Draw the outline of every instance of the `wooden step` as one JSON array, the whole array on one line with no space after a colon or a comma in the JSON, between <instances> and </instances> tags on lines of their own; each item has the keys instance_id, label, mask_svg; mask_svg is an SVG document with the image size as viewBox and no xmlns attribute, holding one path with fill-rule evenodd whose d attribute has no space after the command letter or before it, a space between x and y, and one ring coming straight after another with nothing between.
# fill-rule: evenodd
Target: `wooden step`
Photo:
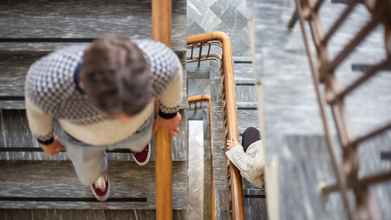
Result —
<instances>
[{"instance_id":1,"label":"wooden step","mask_svg":"<svg viewBox=\"0 0 391 220\"><path fill-rule=\"evenodd\" d=\"M155 166L153 162L143 167L139 167L134 163L126 161L111 161L109 165L109 171L111 182L111 198L106 202L102 203L95 200L88 187L81 185L75 174L74 170L71 163L67 161L6 161L2 160L0 163L1 170L0 177L0 214L2 209L47 209L76 210L106 209L115 210L153 210L155 207ZM187 168L185 162L173 162L173 206L175 210L183 210L186 206L187 180L186 174Z\"/></svg>"},{"instance_id":2,"label":"wooden step","mask_svg":"<svg viewBox=\"0 0 391 220\"><path fill-rule=\"evenodd\" d=\"M36 152L41 149L32 136L28 127L26 115L24 110L2 110L0 113L0 160L66 160L66 153L60 153L60 155L54 157L50 157L41 152ZM180 131L173 141L172 149L172 157L173 161L183 161L187 160L186 129L186 122L182 123ZM114 160L133 160L129 152L117 150L110 154L110 158ZM151 161L155 161L155 154L153 149Z\"/></svg>"},{"instance_id":3,"label":"wooden step","mask_svg":"<svg viewBox=\"0 0 391 220\"><path fill-rule=\"evenodd\" d=\"M15 41L24 42L33 41L38 42L42 41L77 42L84 41L95 38L102 34L111 33L115 33L142 38L147 38L151 36L152 25L151 18L151 0L121 0L109 1L89 0L79 1L75 0L57 1L44 0L34 1L30 0L26 1L17 0L15 1L4 1L0 2L0 42ZM172 29L173 47L177 49L183 50L185 45L186 0L174 0L173 4ZM36 45L42 49L48 49L46 44Z\"/></svg>"}]
</instances>

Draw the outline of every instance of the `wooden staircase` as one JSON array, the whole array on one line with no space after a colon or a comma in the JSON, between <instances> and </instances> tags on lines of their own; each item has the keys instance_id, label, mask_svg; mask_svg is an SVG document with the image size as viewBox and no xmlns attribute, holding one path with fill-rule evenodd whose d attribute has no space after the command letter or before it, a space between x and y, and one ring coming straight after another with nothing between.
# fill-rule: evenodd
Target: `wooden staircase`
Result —
<instances>
[{"instance_id":1,"label":"wooden staircase","mask_svg":"<svg viewBox=\"0 0 391 220\"><path fill-rule=\"evenodd\" d=\"M151 219L155 219L156 214L155 209L155 155L146 167L138 167L131 159L129 152L121 151L108 152L110 160L109 170L112 181L112 196L106 203L97 202L88 189L80 184L64 151L55 157L48 157L41 152L38 145L29 132L24 110L24 77L30 65L36 60L57 48L73 44L85 44L104 33L119 33L138 38L151 37L152 21L151 0L121 0L109 1L87 0L80 1L72 0L52 1L46 0L32 1L0 1L0 166L0 219ZM181 132L173 141L172 149L173 215L174 219L182 219L186 217L187 195L187 123L184 119ZM181 58L185 56L185 36L186 0L177 0L172 2L172 46Z\"/></svg>"}]
</instances>

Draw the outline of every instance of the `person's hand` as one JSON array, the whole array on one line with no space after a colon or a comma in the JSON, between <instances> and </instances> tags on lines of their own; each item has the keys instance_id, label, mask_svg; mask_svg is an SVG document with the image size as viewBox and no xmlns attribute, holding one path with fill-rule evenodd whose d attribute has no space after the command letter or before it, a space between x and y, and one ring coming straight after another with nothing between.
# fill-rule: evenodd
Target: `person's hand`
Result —
<instances>
[{"instance_id":1,"label":"person's hand","mask_svg":"<svg viewBox=\"0 0 391 220\"><path fill-rule=\"evenodd\" d=\"M227 139L227 149L229 150L238 143L238 142L233 139L229 139L228 141Z\"/></svg>"},{"instance_id":2,"label":"person's hand","mask_svg":"<svg viewBox=\"0 0 391 220\"><path fill-rule=\"evenodd\" d=\"M64 149L64 147L56 137L55 136L53 144L48 145L41 145L42 148L45 153L51 156L55 156L56 155L63 149Z\"/></svg>"},{"instance_id":3,"label":"person's hand","mask_svg":"<svg viewBox=\"0 0 391 220\"><path fill-rule=\"evenodd\" d=\"M154 132L155 132L160 128L168 130L169 133L173 136L174 136L178 133L179 129L180 128L178 128L181 122L182 118L180 113L178 112L175 117L169 119L165 119L159 116L158 116L154 126Z\"/></svg>"}]
</instances>

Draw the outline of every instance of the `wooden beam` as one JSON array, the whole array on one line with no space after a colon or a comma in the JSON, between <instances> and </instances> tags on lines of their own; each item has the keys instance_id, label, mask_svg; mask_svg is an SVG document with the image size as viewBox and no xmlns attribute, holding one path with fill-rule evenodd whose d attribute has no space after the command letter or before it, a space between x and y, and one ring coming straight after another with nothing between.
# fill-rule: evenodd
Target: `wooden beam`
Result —
<instances>
[{"instance_id":1,"label":"wooden beam","mask_svg":"<svg viewBox=\"0 0 391 220\"><path fill-rule=\"evenodd\" d=\"M172 15L172 1L170 0L152 0L152 38L155 40L165 43L167 46L171 46L171 37Z\"/></svg>"},{"instance_id":2,"label":"wooden beam","mask_svg":"<svg viewBox=\"0 0 391 220\"><path fill-rule=\"evenodd\" d=\"M172 169L171 146L171 137L167 130L159 129L156 133L155 139L156 141L156 166L155 170L156 180L156 220L165 220L172 219ZM171 0L152 0L152 38L165 44L170 47L171 45L171 28L172 4Z\"/></svg>"},{"instance_id":3,"label":"wooden beam","mask_svg":"<svg viewBox=\"0 0 391 220\"><path fill-rule=\"evenodd\" d=\"M156 220L167 220L172 219L172 169L171 146L171 136L167 130L161 129L157 130L155 138L156 142L156 164L155 168L156 182Z\"/></svg>"}]
</instances>

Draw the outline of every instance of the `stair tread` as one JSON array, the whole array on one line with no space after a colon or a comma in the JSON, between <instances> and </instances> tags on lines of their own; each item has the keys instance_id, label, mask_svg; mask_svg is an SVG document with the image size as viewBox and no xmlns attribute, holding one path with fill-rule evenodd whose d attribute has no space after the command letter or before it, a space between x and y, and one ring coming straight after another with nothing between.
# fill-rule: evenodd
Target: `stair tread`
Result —
<instances>
[{"instance_id":1,"label":"stair tread","mask_svg":"<svg viewBox=\"0 0 391 220\"><path fill-rule=\"evenodd\" d=\"M117 33L127 35L136 36L142 38L150 37L151 29L151 0L139 0L130 2L126 0L118 0L109 2L95 0L77 1L75 0L63 2L59 1L42 0L38 1L29 1L27 5L25 1L7 1L0 3L0 38L93 38L105 33ZM186 4L184 0L173 1L172 35L174 48L181 49L185 47L185 38ZM93 5L93 10L90 9Z\"/></svg>"},{"instance_id":2,"label":"stair tread","mask_svg":"<svg viewBox=\"0 0 391 220\"><path fill-rule=\"evenodd\" d=\"M245 58L233 57L234 63L233 61L234 73L235 81L238 82L244 82L242 81L251 82L256 82L256 77L254 71L254 65L249 59L251 58ZM188 72L189 72L189 79L200 79L200 78L204 79L208 79L211 69L210 69L213 65L207 62L202 62L200 66L198 66L198 62L193 62L185 64Z\"/></svg>"},{"instance_id":3,"label":"stair tread","mask_svg":"<svg viewBox=\"0 0 391 220\"><path fill-rule=\"evenodd\" d=\"M128 220L151 219L156 219L156 210L113 210L103 209L99 210L95 209L91 210L72 210L50 209L37 209L33 210L15 209L2 209L0 213L0 219L5 220L37 220L35 219L44 220L62 219L69 220L84 220L88 219L99 220ZM186 211L182 210L173 210L173 220L181 220L186 218Z\"/></svg>"},{"instance_id":4,"label":"stair tread","mask_svg":"<svg viewBox=\"0 0 391 220\"><path fill-rule=\"evenodd\" d=\"M239 59L234 57L234 63L233 63L235 79L236 81L239 79L251 80L255 80L256 78L256 76L254 72L254 64L247 60Z\"/></svg>"},{"instance_id":5,"label":"stair tread","mask_svg":"<svg viewBox=\"0 0 391 220\"><path fill-rule=\"evenodd\" d=\"M37 145L31 146L5 146L0 140L0 160L40 160L44 161L69 160L65 152L61 152L55 156L49 156L42 152L41 148ZM184 148L183 144L184 136L184 131L182 131L179 137L175 138L172 145L172 161L187 161L187 152ZM109 160L124 161L133 161L130 151L125 149L117 149L113 151L108 151ZM155 151L154 149L155 145L153 145L152 150L150 161L155 161Z\"/></svg>"},{"instance_id":6,"label":"stair tread","mask_svg":"<svg viewBox=\"0 0 391 220\"><path fill-rule=\"evenodd\" d=\"M80 184L73 169L72 164L68 161L7 161L1 160L0 165L2 171L0 174L0 208L12 208L35 209L49 208L64 209L154 209L155 203L155 164L152 162L143 167L139 167L134 163L122 161L111 161L109 165L109 170L112 186L111 200L107 202L103 203L92 201L93 197L88 188ZM186 162L173 162L173 207L176 209L184 209L186 205L187 182L186 173ZM26 201L12 201L15 200L22 200L24 197ZM131 201L134 197L139 201Z\"/></svg>"},{"instance_id":7,"label":"stair tread","mask_svg":"<svg viewBox=\"0 0 391 220\"><path fill-rule=\"evenodd\" d=\"M38 161L64 161L69 160L65 152L61 152L55 156L49 156L42 152L41 148L37 146L25 147L8 147L0 146L0 160L23 160L30 161L28 160ZM134 161L131 155L130 151L126 152L122 149L117 149L119 150L113 152L109 151L107 152L109 160L122 161ZM172 155L172 161L186 161L185 156L178 152L180 150L174 146L177 146L173 144L174 148ZM155 161L155 157L154 148L152 148L152 152L151 156L150 161Z\"/></svg>"},{"instance_id":8,"label":"stair tread","mask_svg":"<svg viewBox=\"0 0 391 220\"><path fill-rule=\"evenodd\" d=\"M36 141L32 137L28 125L27 119L24 110L4 110L0 112L0 159L3 160L66 160L66 153L60 153L60 155L55 157L50 157L41 152L7 152L8 148L13 148L13 149L22 147L25 148L30 149L34 147L37 148L39 147ZM186 131L187 127L185 122L181 124L180 133L173 139L172 150L172 161L187 161ZM112 160L132 160L130 153L110 153ZM154 145L152 148L152 156L151 160L154 161L155 159Z\"/></svg>"}]
</instances>

